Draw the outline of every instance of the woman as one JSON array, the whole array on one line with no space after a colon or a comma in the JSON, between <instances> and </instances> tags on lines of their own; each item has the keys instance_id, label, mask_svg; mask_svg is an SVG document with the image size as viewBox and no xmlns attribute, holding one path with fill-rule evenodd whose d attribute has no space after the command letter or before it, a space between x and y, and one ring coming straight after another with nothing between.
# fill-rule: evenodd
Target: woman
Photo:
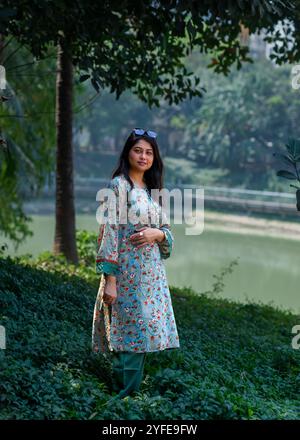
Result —
<instances>
[{"instance_id":1,"label":"woman","mask_svg":"<svg viewBox=\"0 0 300 440\"><path fill-rule=\"evenodd\" d=\"M96 262L96 272L105 276L105 284L102 308L96 300L94 312L92 345L94 352L111 352L113 372L113 390L119 393L117 397L122 398L139 389L142 380L146 353L180 347L176 324L163 260L170 256L173 248L174 238L160 204L152 197L153 193L152 189L162 190L162 179L163 165L156 140L156 132L134 129L127 139L119 160L119 164L110 181L109 186L115 196L116 215L115 222L104 222L100 224ZM124 212L124 205L128 216L128 222L120 222ZM103 207L107 212L111 210L107 204Z\"/></svg>"}]
</instances>

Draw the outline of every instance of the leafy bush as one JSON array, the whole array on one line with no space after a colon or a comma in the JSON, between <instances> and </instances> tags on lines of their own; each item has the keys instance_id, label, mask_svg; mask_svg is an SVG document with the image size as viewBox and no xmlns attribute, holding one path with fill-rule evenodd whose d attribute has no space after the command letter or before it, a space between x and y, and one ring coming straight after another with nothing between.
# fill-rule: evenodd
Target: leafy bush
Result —
<instances>
[{"instance_id":1,"label":"leafy bush","mask_svg":"<svg viewBox=\"0 0 300 440\"><path fill-rule=\"evenodd\" d=\"M80 261L79 267L68 264L62 256L55 257L47 252L34 261L28 257L0 258L0 324L6 326L6 350L0 350L0 419L229 419L299 419L300 352L291 348L291 328L300 321L298 316L265 305L237 303L215 297L222 284L219 277L213 291L200 294L189 288L183 289L170 286L171 293L181 346L179 349L147 353L144 378L140 391L134 395L118 401L111 398L111 366L107 357L91 352L91 335L93 310L98 284L98 276L94 271L93 248L84 232L79 239ZM95 235L90 234L90 242L94 243Z\"/></svg>"}]
</instances>

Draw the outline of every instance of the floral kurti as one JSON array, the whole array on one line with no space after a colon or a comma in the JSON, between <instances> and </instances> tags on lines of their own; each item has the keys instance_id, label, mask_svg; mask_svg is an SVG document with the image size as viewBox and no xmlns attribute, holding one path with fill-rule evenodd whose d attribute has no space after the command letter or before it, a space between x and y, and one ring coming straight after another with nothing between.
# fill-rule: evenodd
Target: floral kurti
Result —
<instances>
[{"instance_id":1,"label":"floral kurti","mask_svg":"<svg viewBox=\"0 0 300 440\"><path fill-rule=\"evenodd\" d=\"M117 297L115 303L108 305L97 299L94 310L92 348L94 352L119 351L142 352L150 352L180 347L176 324L163 260L170 257L174 244L174 238L161 206L151 196L148 190L134 185L133 190L123 174L111 179L108 187L113 190L116 199L116 221L100 222L96 260L96 272L101 275L103 280L104 274L112 274L116 276ZM164 231L166 235L162 242L147 243L138 248L136 244L131 243L129 237L141 226L155 227ZM124 212L122 206L126 208L128 220L123 223L120 219L120 211ZM107 202L103 202L106 209L106 215L111 205ZM119 205L119 201L124 202L124 193L127 201L124 205ZM132 213L133 217L129 216L128 211Z\"/></svg>"}]
</instances>

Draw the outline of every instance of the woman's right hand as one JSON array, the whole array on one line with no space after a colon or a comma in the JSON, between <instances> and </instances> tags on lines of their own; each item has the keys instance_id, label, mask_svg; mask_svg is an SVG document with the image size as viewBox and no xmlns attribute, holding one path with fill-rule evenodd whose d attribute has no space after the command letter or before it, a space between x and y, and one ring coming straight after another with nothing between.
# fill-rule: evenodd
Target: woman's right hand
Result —
<instances>
[{"instance_id":1,"label":"woman's right hand","mask_svg":"<svg viewBox=\"0 0 300 440\"><path fill-rule=\"evenodd\" d=\"M116 301L117 295L116 282L115 278L109 277L107 277L104 289L103 298L104 303L109 304L107 305L114 304Z\"/></svg>"}]
</instances>

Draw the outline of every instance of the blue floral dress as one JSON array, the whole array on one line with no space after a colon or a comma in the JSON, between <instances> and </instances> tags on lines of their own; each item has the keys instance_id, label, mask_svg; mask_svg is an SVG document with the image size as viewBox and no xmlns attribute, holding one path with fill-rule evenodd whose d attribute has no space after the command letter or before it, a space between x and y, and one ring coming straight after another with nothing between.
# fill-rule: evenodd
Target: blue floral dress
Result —
<instances>
[{"instance_id":1,"label":"blue floral dress","mask_svg":"<svg viewBox=\"0 0 300 440\"><path fill-rule=\"evenodd\" d=\"M178 334L163 260L170 257L174 244L174 238L161 206L152 198L148 189L141 188L134 184L132 191L126 177L122 174L111 179L108 187L114 192L116 203L116 222L100 222L96 259L96 273L100 274L103 283L104 274L112 274L116 276L117 297L115 303L110 305L103 303L102 298L97 297L94 309L92 340L92 348L94 352L120 351L139 352L150 352L180 347ZM156 227L166 232L166 236L163 241L143 245L137 249L136 244L131 243L129 237L141 226ZM124 212L122 206L126 206L128 220L123 224L119 217ZM103 215L109 212L109 202L102 202ZM118 205L125 201L125 205Z\"/></svg>"}]
</instances>

